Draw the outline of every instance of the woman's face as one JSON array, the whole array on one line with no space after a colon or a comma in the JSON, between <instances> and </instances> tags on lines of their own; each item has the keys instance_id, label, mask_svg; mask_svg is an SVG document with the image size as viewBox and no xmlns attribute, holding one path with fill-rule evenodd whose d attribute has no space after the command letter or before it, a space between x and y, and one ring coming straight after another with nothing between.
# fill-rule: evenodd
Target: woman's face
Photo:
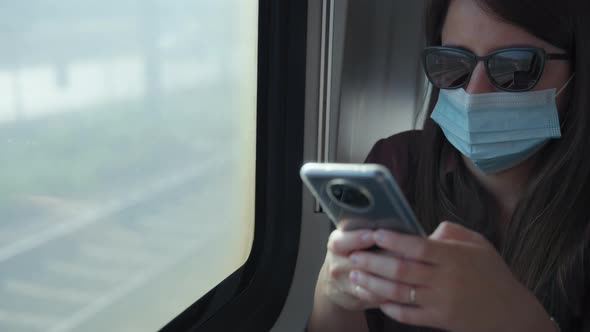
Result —
<instances>
[{"instance_id":1,"label":"woman's face","mask_svg":"<svg viewBox=\"0 0 590 332\"><path fill-rule=\"evenodd\" d=\"M470 50L481 57L497 49L515 46L529 46L542 48L549 53L566 53L565 51L540 39L521 28L502 21L482 10L474 0L452 0L448 12L442 31L442 46L459 46ZM540 80L533 90L540 90L554 88L561 89L571 76L569 61L554 61L547 61ZM475 94L498 91L488 79L483 62L479 62L473 73L469 82L464 88L469 93ZM558 98L558 104L561 112L564 104L563 98Z\"/></svg>"}]
</instances>

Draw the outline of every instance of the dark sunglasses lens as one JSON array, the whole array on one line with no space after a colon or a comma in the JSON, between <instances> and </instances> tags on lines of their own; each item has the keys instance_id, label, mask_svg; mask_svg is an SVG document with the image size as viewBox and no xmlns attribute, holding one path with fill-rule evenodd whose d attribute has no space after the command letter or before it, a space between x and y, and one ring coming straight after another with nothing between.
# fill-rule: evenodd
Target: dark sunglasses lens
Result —
<instances>
[{"instance_id":1,"label":"dark sunglasses lens","mask_svg":"<svg viewBox=\"0 0 590 332\"><path fill-rule=\"evenodd\" d=\"M520 50L515 50L511 51L504 51L493 55L488 62L488 69L492 80L495 85L503 89L510 91L523 91L531 89L537 82L541 74L544 59L537 52Z\"/></svg>"},{"instance_id":2,"label":"dark sunglasses lens","mask_svg":"<svg viewBox=\"0 0 590 332\"><path fill-rule=\"evenodd\" d=\"M461 87L468 80L473 67L474 67L474 59L463 53L451 50L436 50L427 53L425 56L425 69L430 80L433 85L439 88L445 89L449 89Z\"/></svg>"}]
</instances>

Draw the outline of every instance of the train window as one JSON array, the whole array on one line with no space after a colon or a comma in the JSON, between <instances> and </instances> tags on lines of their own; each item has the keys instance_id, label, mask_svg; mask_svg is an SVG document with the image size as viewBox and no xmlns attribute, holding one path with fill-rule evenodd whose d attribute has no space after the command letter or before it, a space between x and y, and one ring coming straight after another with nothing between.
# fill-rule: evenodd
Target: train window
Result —
<instances>
[{"instance_id":1,"label":"train window","mask_svg":"<svg viewBox=\"0 0 590 332\"><path fill-rule=\"evenodd\" d=\"M191 331L203 332L234 331L268 331L273 327L287 300L297 260L301 227L301 181L298 174L303 161L304 123L304 112L306 108L307 26L308 2L299 0L259 0L258 5L258 45L256 133L255 218L254 226L255 230L250 254L245 264L163 328L162 332Z\"/></svg>"},{"instance_id":2,"label":"train window","mask_svg":"<svg viewBox=\"0 0 590 332\"><path fill-rule=\"evenodd\" d=\"M246 263L253 243L256 166L258 30L259 4L257 0L193 1L187 0L75 1L20 0L4 4L0 16L0 38L3 44L0 61L0 331L147 331L161 328Z\"/></svg>"}]
</instances>

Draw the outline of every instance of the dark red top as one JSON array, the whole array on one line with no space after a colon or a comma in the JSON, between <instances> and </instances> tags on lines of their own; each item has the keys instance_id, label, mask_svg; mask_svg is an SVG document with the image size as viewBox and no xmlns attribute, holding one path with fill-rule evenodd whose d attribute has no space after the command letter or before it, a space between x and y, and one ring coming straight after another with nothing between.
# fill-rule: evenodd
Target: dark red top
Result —
<instances>
[{"instance_id":1,"label":"dark red top","mask_svg":"<svg viewBox=\"0 0 590 332\"><path fill-rule=\"evenodd\" d=\"M413 182L418 165L418 148L421 131L417 130L413 130L400 133L378 141L373 147L366 158L365 163L372 163L384 165L388 168L398 183L401 189L406 194L408 201L412 201Z\"/></svg>"},{"instance_id":2,"label":"dark red top","mask_svg":"<svg viewBox=\"0 0 590 332\"><path fill-rule=\"evenodd\" d=\"M372 163L381 164L387 167L395 178L411 204L413 200L414 182L418 168L419 148L421 131L414 130L400 133L379 141L374 145L366 159L365 163ZM370 332L383 332L387 331L396 332L444 331L441 330L417 327L399 323L386 316L379 310L366 310L366 319ZM590 307L590 294L584 298L582 314L581 321L575 323L582 328L576 328L575 331L590 331L590 312L586 309ZM447 162L447 172L452 172L455 168L457 160L454 156L449 156Z\"/></svg>"},{"instance_id":3,"label":"dark red top","mask_svg":"<svg viewBox=\"0 0 590 332\"><path fill-rule=\"evenodd\" d=\"M409 200L412 201L412 195L410 194L418 166L418 148L421 131L414 130L400 133L384 139L379 140L372 148L365 161L367 163L382 164L388 168ZM391 331L394 332L410 332L421 331L418 328L411 326L399 323L387 317L379 310L367 310L366 315L367 323L371 332ZM431 331L440 331L438 330L428 329Z\"/></svg>"}]
</instances>

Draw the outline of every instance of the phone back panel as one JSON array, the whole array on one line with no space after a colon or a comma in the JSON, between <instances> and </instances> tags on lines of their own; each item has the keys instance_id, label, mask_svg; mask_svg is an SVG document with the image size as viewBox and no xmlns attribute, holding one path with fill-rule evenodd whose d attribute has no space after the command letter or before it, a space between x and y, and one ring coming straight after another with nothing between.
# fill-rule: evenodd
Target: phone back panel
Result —
<instances>
[{"instance_id":1,"label":"phone back panel","mask_svg":"<svg viewBox=\"0 0 590 332\"><path fill-rule=\"evenodd\" d=\"M332 221L340 228L345 230L368 229L387 229L399 232L424 236L424 232L418 223L412 210L391 174L384 166L373 164L346 164L310 163L303 166L301 170L301 176L304 182L319 202L323 209Z\"/></svg>"}]
</instances>

